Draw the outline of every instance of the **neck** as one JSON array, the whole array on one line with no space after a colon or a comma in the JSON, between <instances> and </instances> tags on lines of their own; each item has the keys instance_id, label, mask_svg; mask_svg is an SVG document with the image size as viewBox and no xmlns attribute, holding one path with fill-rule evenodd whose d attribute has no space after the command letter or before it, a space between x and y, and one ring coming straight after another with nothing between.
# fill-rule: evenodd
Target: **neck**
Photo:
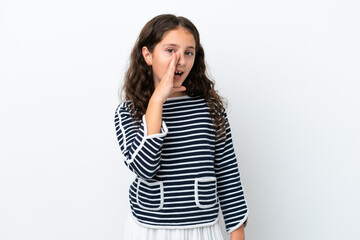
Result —
<instances>
[{"instance_id":1,"label":"neck","mask_svg":"<svg viewBox=\"0 0 360 240\"><path fill-rule=\"evenodd\" d=\"M176 92L174 93L168 97L172 98L175 97L186 96L187 95L186 92Z\"/></svg>"}]
</instances>

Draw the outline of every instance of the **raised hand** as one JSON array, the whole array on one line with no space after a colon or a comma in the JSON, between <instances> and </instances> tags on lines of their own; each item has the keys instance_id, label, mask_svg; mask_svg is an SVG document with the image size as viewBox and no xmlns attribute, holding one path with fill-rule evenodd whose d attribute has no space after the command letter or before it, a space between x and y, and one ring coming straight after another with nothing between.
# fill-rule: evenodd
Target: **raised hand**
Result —
<instances>
[{"instance_id":1,"label":"raised hand","mask_svg":"<svg viewBox=\"0 0 360 240\"><path fill-rule=\"evenodd\" d=\"M174 76L177 63L179 59L179 54L177 51L176 53L172 53L172 58L169 64L168 68L166 72L160 81L160 82L156 87L155 92L154 90L153 97L159 98L163 103L166 101L169 96L176 92L186 91L185 90L187 89L183 86L178 87L174 87Z\"/></svg>"}]
</instances>

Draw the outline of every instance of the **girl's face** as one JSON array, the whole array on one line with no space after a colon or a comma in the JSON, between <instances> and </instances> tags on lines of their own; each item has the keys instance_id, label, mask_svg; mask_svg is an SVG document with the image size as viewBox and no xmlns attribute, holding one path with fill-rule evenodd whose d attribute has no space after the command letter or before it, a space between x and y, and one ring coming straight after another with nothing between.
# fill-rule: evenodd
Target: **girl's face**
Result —
<instances>
[{"instance_id":1,"label":"girl's face","mask_svg":"<svg viewBox=\"0 0 360 240\"><path fill-rule=\"evenodd\" d=\"M176 64L176 71L182 72L181 76L174 75L174 87L180 87L188 75L192 68L194 63L195 57L195 40L193 36L189 31L182 27L166 32L163 37L161 42L156 45L152 54L148 51L147 47L143 47L143 56L148 65L152 66L154 83L155 89L160 81L166 73L172 58L172 52L179 52L179 56L178 60Z\"/></svg>"}]
</instances>

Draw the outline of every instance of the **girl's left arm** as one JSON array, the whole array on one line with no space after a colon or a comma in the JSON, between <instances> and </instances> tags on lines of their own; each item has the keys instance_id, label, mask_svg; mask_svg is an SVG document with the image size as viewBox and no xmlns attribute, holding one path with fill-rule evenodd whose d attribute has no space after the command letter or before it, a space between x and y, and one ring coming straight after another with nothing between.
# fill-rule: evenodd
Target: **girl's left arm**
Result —
<instances>
[{"instance_id":1,"label":"girl's left arm","mask_svg":"<svg viewBox=\"0 0 360 240\"><path fill-rule=\"evenodd\" d=\"M248 209L243 187L241 182L239 169L233 145L231 130L229 120L226 112L224 108L222 115L227 119L226 132L226 140L217 140L215 147L215 158L214 164L217 181L217 193L225 224L226 231L231 234L231 240L243 239L241 237L247 224L248 216Z\"/></svg>"},{"instance_id":2,"label":"girl's left arm","mask_svg":"<svg viewBox=\"0 0 360 240\"><path fill-rule=\"evenodd\" d=\"M242 225L238 228L232 232L231 231L231 236L230 240L245 240L245 237L244 224Z\"/></svg>"}]
</instances>

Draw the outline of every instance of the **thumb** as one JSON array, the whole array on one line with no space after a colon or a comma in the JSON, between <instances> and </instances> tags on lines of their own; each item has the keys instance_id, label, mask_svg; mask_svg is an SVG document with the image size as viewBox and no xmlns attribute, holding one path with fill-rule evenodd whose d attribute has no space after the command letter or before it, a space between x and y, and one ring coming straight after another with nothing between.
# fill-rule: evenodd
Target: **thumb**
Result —
<instances>
[{"instance_id":1,"label":"thumb","mask_svg":"<svg viewBox=\"0 0 360 240\"><path fill-rule=\"evenodd\" d=\"M181 92L186 91L186 87L185 86L181 86L179 87L175 87L173 88L173 92Z\"/></svg>"}]
</instances>

